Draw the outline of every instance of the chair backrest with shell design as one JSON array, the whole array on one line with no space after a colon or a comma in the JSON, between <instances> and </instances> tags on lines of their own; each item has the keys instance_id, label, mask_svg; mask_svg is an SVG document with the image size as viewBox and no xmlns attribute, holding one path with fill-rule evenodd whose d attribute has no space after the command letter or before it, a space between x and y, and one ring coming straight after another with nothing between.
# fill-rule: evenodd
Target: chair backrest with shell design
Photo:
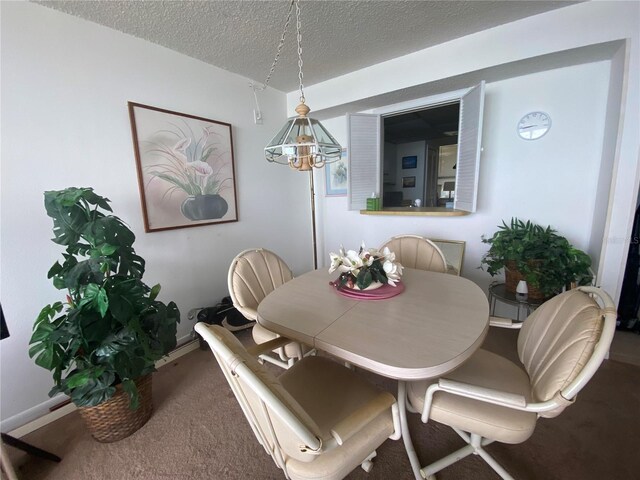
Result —
<instances>
[{"instance_id":1,"label":"chair backrest with shell design","mask_svg":"<svg viewBox=\"0 0 640 480\"><path fill-rule=\"evenodd\" d=\"M388 247L396 256L396 260L400 262L404 267L439 272L443 273L447 271L447 266L445 258L441 250L430 240L422 236L406 234L393 237L383 244L380 248Z\"/></svg>"},{"instance_id":2,"label":"chair backrest with shell design","mask_svg":"<svg viewBox=\"0 0 640 480\"><path fill-rule=\"evenodd\" d=\"M244 250L234 258L231 264L228 275L228 289L234 305L244 316L251 320L256 320L258 305L269 293L293 278L293 273L284 261L276 254L266 249L259 248Z\"/></svg>"}]
</instances>

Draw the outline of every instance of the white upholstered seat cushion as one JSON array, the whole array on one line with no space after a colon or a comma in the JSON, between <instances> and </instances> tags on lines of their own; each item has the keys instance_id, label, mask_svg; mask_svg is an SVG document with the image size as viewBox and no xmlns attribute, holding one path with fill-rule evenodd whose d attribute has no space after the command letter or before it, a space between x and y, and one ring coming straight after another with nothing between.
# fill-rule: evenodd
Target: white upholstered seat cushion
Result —
<instances>
[{"instance_id":1,"label":"white upholstered seat cushion","mask_svg":"<svg viewBox=\"0 0 640 480\"><path fill-rule=\"evenodd\" d=\"M436 392L434 398L430 415L431 419L464 431L476 433L486 438L506 443L520 443L529 438L534 431L537 414L503 407L443 392ZM522 395L528 400L530 399L530 382L527 373L516 364L494 353L480 349L459 368L442 377L475 385ZM424 406L426 390L430 384L438 382L437 379L409 383L407 393L411 404L421 412Z\"/></svg>"},{"instance_id":2,"label":"white upholstered seat cushion","mask_svg":"<svg viewBox=\"0 0 640 480\"><path fill-rule=\"evenodd\" d=\"M378 396L388 397L390 404L395 400L390 393L381 391L352 371L337 363L324 357L307 357L282 374L278 378L286 390L304 410L319 428L324 444L331 439L331 428L358 410L365 408ZM287 469L292 479L341 479L354 469L394 431L391 409L387 408L359 432L339 447L324 453L309 463L298 461L292 458L287 460Z\"/></svg>"},{"instance_id":3,"label":"white upholstered seat cushion","mask_svg":"<svg viewBox=\"0 0 640 480\"><path fill-rule=\"evenodd\" d=\"M572 382L592 355L596 344L600 338L603 326L601 310L596 301L578 290L571 290L554 297L543 304L525 320L518 337L518 354L531 380L533 401L543 402L551 399ZM553 417L560 413L564 406L554 411L543 413L544 417Z\"/></svg>"}]
</instances>

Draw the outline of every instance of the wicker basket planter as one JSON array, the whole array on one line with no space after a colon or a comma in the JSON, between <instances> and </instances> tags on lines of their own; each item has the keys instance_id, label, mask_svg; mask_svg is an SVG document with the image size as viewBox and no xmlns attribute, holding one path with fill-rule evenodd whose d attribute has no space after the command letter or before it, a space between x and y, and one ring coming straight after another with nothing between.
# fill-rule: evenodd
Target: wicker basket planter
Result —
<instances>
[{"instance_id":1,"label":"wicker basket planter","mask_svg":"<svg viewBox=\"0 0 640 480\"><path fill-rule=\"evenodd\" d=\"M108 443L120 440L132 434L144 425L150 417L152 412L152 377L150 373L136 380L139 395L139 407L135 410L129 409L129 398L120 384L116 386L116 392L112 398L98 405L91 407L79 407L80 414L94 439L100 442Z\"/></svg>"},{"instance_id":2,"label":"wicker basket planter","mask_svg":"<svg viewBox=\"0 0 640 480\"><path fill-rule=\"evenodd\" d=\"M515 293L519 281L526 280L522 274L515 268L515 261L507 261L505 268L505 287L508 292ZM528 298L532 300L544 300L546 297L543 292L529 283L527 283L528 294Z\"/></svg>"}]
</instances>

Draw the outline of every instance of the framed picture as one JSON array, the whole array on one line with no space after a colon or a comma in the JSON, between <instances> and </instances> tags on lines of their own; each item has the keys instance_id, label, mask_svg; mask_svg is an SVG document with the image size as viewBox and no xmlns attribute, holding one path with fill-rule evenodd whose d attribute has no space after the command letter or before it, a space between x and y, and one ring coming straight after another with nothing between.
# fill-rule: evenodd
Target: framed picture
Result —
<instances>
[{"instance_id":1,"label":"framed picture","mask_svg":"<svg viewBox=\"0 0 640 480\"><path fill-rule=\"evenodd\" d=\"M148 232L238 221L237 209L232 135L231 124L130 102L128 104L145 229Z\"/></svg>"},{"instance_id":2,"label":"framed picture","mask_svg":"<svg viewBox=\"0 0 640 480\"><path fill-rule=\"evenodd\" d=\"M411 176L409 177L403 177L402 180L402 187L405 188L415 188L416 184L416 178L415 176Z\"/></svg>"},{"instance_id":3,"label":"framed picture","mask_svg":"<svg viewBox=\"0 0 640 480\"><path fill-rule=\"evenodd\" d=\"M402 157L402 169L413 169L417 168L417 156L404 156L406 157Z\"/></svg>"},{"instance_id":4,"label":"framed picture","mask_svg":"<svg viewBox=\"0 0 640 480\"><path fill-rule=\"evenodd\" d=\"M326 196L343 196L347 195L348 164L347 157L347 148L342 149L341 159L333 163L326 164L325 169L325 174Z\"/></svg>"}]
</instances>

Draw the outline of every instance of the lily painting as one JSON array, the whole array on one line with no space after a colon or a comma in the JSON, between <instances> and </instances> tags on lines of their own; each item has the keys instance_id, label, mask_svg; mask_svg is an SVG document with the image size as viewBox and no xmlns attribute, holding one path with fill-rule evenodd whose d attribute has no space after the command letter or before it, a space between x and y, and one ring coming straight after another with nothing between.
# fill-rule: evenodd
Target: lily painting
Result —
<instances>
[{"instance_id":1,"label":"lily painting","mask_svg":"<svg viewBox=\"0 0 640 480\"><path fill-rule=\"evenodd\" d=\"M237 221L236 197L231 124L185 114L129 102L129 108L146 232Z\"/></svg>"},{"instance_id":2,"label":"lily painting","mask_svg":"<svg viewBox=\"0 0 640 480\"><path fill-rule=\"evenodd\" d=\"M325 168L325 172L326 196L345 196L347 193L348 177L348 173L347 164L348 166L347 152L346 148L343 148L340 160L333 163L328 163Z\"/></svg>"}]
</instances>

